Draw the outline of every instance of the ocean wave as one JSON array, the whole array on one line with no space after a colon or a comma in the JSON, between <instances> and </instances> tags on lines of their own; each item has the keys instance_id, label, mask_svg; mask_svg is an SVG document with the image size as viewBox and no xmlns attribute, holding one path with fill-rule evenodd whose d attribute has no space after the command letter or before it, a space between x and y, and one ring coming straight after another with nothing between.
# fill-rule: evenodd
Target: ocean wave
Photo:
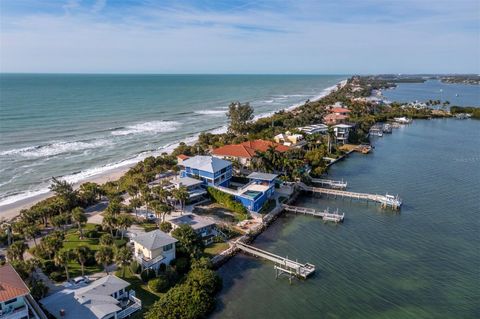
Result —
<instances>
[{"instance_id":1,"label":"ocean wave","mask_svg":"<svg viewBox=\"0 0 480 319\"><path fill-rule=\"evenodd\" d=\"M101 147L111 145L111 141L100 139L101 140L85 141L73 141L69 142L65 141L52 142L44 145L32 146L21 148L4 151L0 152L0 156L20 156L30 158L37 158L53 156L59 154L72 152Z\"/></svg>"},{"instance_id":2,"label":"ocean wave","mask_svg":"<svg viewBox=\"0 0 480 319\"><path fill-rule=\"evenodd\" d=\"M146 122L124 127L119 130L115 130L110 133L116 136L121 136L135 134L153 134L158 133L171 132L176 131L178 127L181 123L176 121L149 121L151 122Z\"/></svg>"},{"instance_id":3,"label":"ocean wave","mask_svg":"<svg viewBox=\"0 0 480 319\"><path fill-rule=\"evenodd\" d=\"M198 110L200 111L195 111L194 113L202 115L215 116L225 116L226 112L225 110Z\"/></svg>"}]
</instances>

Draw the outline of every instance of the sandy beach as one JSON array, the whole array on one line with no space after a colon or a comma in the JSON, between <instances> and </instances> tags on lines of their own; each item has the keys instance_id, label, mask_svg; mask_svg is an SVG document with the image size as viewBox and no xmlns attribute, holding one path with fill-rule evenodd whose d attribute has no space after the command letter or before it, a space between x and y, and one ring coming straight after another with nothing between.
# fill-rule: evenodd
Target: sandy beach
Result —
<instances>
[{"instance_id":1,"label":"sandy beach","mask_svg":"<svg viewBox=\"0 0 480 319\"><path fill-rule=\"evenodd\" d=\"M31 207L36 203L45 199L53 195L54 194L51 192L46 193L30 197L13 203L0 206L0 220L3 219L9 220L13 219L18 216L22 209L27 209ZM73 184L75 189L85 182L94 182L100 184L105 183L109 181L114 181L118 179L127 172L132 165L127 166L103 173L78 183Z\"/></svg>"}]
</instances>

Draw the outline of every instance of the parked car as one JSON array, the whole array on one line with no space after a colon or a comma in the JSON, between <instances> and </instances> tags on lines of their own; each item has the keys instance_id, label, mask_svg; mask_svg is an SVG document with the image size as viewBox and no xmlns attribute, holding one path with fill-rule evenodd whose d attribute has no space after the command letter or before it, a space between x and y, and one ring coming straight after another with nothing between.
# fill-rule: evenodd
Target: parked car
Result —
<instances>
[{"instance_id":1,"label":"parked car","mask_svg":"<svg viewBox=\"0 0 480 319\"><path fill-rule=\"evenodd\" d=\"M90 282L90 280L85 276L79 276L74 278L69 281L72 285L86 284Z\"/></svg>"}]
</instances>

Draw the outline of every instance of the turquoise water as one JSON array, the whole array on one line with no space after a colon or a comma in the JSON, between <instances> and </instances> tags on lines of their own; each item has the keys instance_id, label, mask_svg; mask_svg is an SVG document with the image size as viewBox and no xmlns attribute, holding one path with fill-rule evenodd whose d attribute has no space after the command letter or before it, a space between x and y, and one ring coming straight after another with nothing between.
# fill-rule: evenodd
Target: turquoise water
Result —
<instances>
[{"instance_id":1,"label":"turquoise water","mask_svg":"<svg viewBox=\"0 0 480 319\"><path fill-rule=\"evenodd\" d=\"M480 120L417 120L411 125L394 130L392 134L374 140L375 150L369 155L356 154L332 167L329 178L348 180L349 190L382 194L399 194L405 203L399 213L383 209L379 205L347 200L302 196L296 205L322 209L329 207L345 213L345 222L339 225L327 224L313 217L289 215L280 218L265 232L255 240L254 246L301 261L315 264L317 271L313 277L305 281L294 281L291 286L286 278L275 279L273 264L243 255L238 255L219 270L225 282L217 311L212 318L412 318L480 318L480 217Z\"/></svg>"},{"instance_id":2,"label":"turquoise water","mask_svg":"<svg viewBox=\"0 0 480 319\"><path fill-rule=\"evenodd\" d=\"M175 143L184 140L191 141L202 131L222 129L226 123L225 110L231 101L251 102L257 116L288 107L322 95L325 89L334 85L347 77L338 75L327 76L267 75L30 75L0 74L0 205L47 191L51 176L62 176L70 182L77 182L126 164L133 163L147 156L171 149Z\"/></svg>"},{"instance_id":3,"label":"turquoise water","mask_svg":"<svg viewBox=\"0 0 480 319\"><path fill-rule=\"evenodd\" d=\"M428 101L429 99L445 101L449 101L451 105L464 106L480 106L480 85L454 84L449 84L443 83L437 80L429 80L421 84L419 83L399 83L396 88L382 91L384 96L389 100L403 102L417 101L422 102Z\"/></svg>"}]
</instances>

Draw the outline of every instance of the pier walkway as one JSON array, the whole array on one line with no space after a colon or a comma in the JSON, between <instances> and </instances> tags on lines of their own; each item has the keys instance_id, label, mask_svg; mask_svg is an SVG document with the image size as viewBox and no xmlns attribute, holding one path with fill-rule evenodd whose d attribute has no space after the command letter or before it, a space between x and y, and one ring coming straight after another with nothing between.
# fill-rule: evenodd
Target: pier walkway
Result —
<instances>
[{"instance_id":1,"label":"pier walkway","mask_svg":"<svg viewBox=\"0 0 480 319\"><path fill-rule=\"evenodd\" d=\"M382 204L382 207L391 207L394 209L400 209L402 203L401 199L397 196L389 195L382 195L363 193L352 192L334 189L314 187L305 185L304 183L296 183L302 190L311 192L336 196L346 197L360 200L373 201Z\"/></svg>"},{"instance_id":2,"label":"pier walkway","mask_svg":"<svg viewBox=\"0 0 480 319\"><path fill-rule=\"evenodd\" d=\"M338 212L332 213L329 212L328 209L323 211L318 211L312 208L310 208L294 206L283 204L282 207L287 211L295 213L299 213L307 215L311 215L313 216L322 218L322 220L327 221L332 221L336 223L343 222L345 213L339 214Z\"/></svg>"},{"instance_id":3,"label":"pier walkway","mask_svg":"<svg viewBox=\"0 0 480 319\"><path fill-rule=\"evenodd\" d=\"M304 264L288 259L288 257L282 257L274 254L246 244L238 241L235 243L236 247L245 252L254 256L262 258L271 261L275 264L276 275L277 279L281 274L287 274L291 282L292 277L297 277L305 279L312 274L315 270L315 266L308 263Z\"/></svg>"},{"instance_id":4,"label":"pier walkway","mask_svg":"<svg viewBox=\"0 0 480 319\"><path fill-rule=\"evenodd\" d=\"M326 179L321 179L311 178L312 183L328 186L335 189L345 189L347 186L347 182L342 181L338 181Z\"/></svg>"}]
</instances>

